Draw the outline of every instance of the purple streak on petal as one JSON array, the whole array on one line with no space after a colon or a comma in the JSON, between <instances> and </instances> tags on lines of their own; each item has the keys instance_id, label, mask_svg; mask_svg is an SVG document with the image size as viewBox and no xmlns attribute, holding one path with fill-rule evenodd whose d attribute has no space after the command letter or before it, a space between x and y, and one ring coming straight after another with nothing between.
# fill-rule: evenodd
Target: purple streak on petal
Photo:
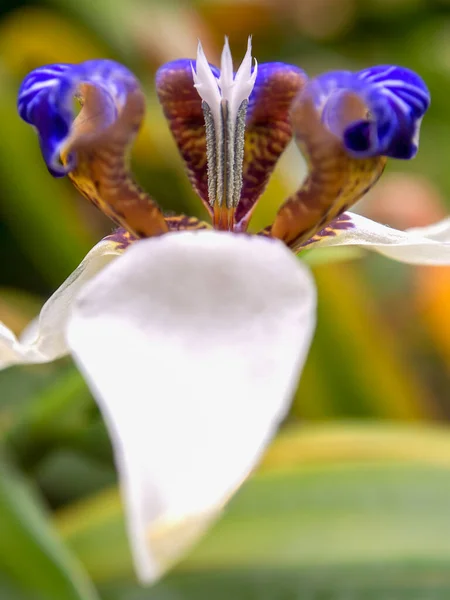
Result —
<instances>
[{"instance_id":1,"label":"purple streak on petal","mask_svg":"<svg viewBox=\"0 0 450 600\"><path fill-rule=\"evenodd\" d=\"M122 227L118 227L114 232L107 236L102 239L104 240L114 242L117 250L123 250L127 249L130 245L139 239L134 236L128 231Z\"/></svg>"},{"instance_id":2,"label":"purple streak on petal","mask_svg":"<svg viewBox=\"0 0 450 600\"><path fill-rule=\"evenodd\" d=\"M344 212L332 221L324 228L316 233L310 238L298 246L297 251L308 249L316 244L325 238L332 237L336 237L341 232L356 228L350 213Z\"/></svg>"}]
</instances>

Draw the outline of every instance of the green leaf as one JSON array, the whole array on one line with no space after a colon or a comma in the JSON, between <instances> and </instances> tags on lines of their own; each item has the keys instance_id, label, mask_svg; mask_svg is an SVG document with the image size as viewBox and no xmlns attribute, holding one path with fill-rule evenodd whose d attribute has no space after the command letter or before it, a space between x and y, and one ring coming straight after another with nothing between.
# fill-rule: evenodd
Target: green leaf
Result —
<instances>
[{"instance_id":1,"label":"green leaf","mask_svg":"<svg viewBox=\"0 0 450 600\"><path fill-rule=\"evenodd\" d=\"M30 468L37 464L48 451L59 444L70 445L72 438L76 439L84 435L92 420L91 412L94 406L90 393L82 377L72 364L66 359L50 365L18 367L0 372L0 385L9 393L8 402L0 401L0 439L12 452L22 467ZM18 404L16 395L22 386L22 401Z\"/></svg>"},{"instance_id":2,"label":"green leaf","mask_svg":"<svg viewBox=\"0 0 450 600\"><path fill-rule=\"evenodd\" d=\"M275 569L262 567L258 569L246 570L237 569L233 570L219 569L206 572L201 574L189 573L175 575L151 589L140 588L135 585L107 586L102 590L102 600L211 600L297 600L447 600L450 596L450 582L444 566L433 571L422 569L413 564L408 567L392 569L388 564L380 564L371 569L365 567L324 569L311 568L305 569Z\"/></svg>"},{"instance_id":3,"label":"green leaf","mask_svg":"<svg viewBox=\"0 0 450 600\"><path fill-rule=\"evenodd\" d=\"M364 250L356 246L340 246L342 247L322 248L304 250L297 255L299 259L305 262L310 266L314 267L318 265L349 261L352 260L359 259L365 256Z\"/></svg>"},{"instance_id":4,"label":"green leaf","mask_svg":"<svg viewBox=\"0 0 450 600\"><path fill-rule=\"evenodd\" d=\"M79 564L69 553L53 529L36 493L21 476L1 461L0 466L0 562L2 575L9 580L9 585L25 592L32 592L32 600L98 600L97 593Z\"/></svg>"},{"instance_id":5,"label":"green leaf","mask_svg":"<svg viewBox=\"0 0 450 600\"><path fill-rule=\"evenodd\" d=\"M58 8L63 8L65 12L71 13L73 17L78 18L82 22L89 25L104 40L108 41L116 50L120 51L122 55L127 57L132 56L135 51L130 30L133 24L133 14L137 9L135 1L124 3L119 0L99 0L92 4L89 0L51 0L51 4Z\"/></svg>"},{"instance_id":6,"label":"green leaf","mask_svg":"<svg viewBox=\"0 0 450 600\"><path fill-rule=\"evenodd\" d=\"M326 600L449 598L450 588L450 439L446 430L406 427L340 427L290 429L274 443L257 474L248 481L230 504L224 516L185 560L159 584L149 590L141 590L129 583L133 578L120 501L116 492L107 493L61 514L57 524L68 544L80 558L95 580L103 584L104 598L110 600L182 598L188 600L242 598Z\"/></svg>"}]
</instances>

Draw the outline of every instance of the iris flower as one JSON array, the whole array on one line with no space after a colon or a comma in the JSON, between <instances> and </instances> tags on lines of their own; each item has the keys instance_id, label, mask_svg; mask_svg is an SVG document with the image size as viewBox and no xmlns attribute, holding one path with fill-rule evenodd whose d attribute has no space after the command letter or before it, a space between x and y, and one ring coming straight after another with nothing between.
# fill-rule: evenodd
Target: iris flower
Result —
<instances>
[{"instance_id":1,"label":"iris flower","mask_svg":"<svg viewBox=\"0 0 450 600\"><path fill-rule=\"evenodd\" d=\"M315 287L306 265L295 255L306 249L347 244L363 246L401 261L418 264L450 264L450 219L421 230L397 231L346 211L380 178L388 158L411 159L417 151L420 122L429 105L429 93L419 75L398 66L374 67L357 72L337 71L311 79L297 66L275 62L258 65L252 61L250 44L236 73L227 41L223 50L220 70L208 63L200 44L196 60L180 59L160 67L155 79L161 105L193 186L210 215L210 224L188 216L167 216L134 181L128 170L127 153L145 114L144 94L132 72L110 60L93 60L79 64L53 64L36 69L26 77L19 91L18 114L36 129L45 163L53 177L68 176L77 189L120 227L97 244L43 307L38 319L17 339L5 325L0 326L0 366L51 361L70 352L97 400L111 436L125 504L130 541L138 575L143 582L155 581L202 535L255 465L287 412L309 348L315 325ZM272 224L254 236L247 233L250 217L279 158L293 137L307 160L309 172L301 188L284 201ZM81 111L73 116L73 97L80 99Z\"/></svg>"}]
</instances>

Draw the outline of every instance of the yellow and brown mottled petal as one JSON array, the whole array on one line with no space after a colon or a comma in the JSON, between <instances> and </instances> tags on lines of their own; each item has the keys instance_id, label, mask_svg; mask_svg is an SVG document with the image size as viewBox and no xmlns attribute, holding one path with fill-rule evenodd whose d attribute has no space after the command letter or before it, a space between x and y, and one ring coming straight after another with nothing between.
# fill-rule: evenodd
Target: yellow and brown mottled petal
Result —
<instances>
[{"instance_id":1,"label":"yellow and brown mottled petal","mask_svg":"<svg viewBox=\"0 0 450 600\"><path fill-rule=\"evenodd\" d=\"M240 228L245 230L257 201L263 192L279 158L292 137L292 127L290 121L290 109L292 101L306 82L306 76L302 70L294 66L282 63L266 63L258 66L258 72L252 94L250 95L246 121L243 173L243 184L240 201L236 211L236 222L240 224Z\"/></svg>"},{"instance_id":2,"label":"yellow and brown mottled petal","mask_svg":"<svg viewBox=\"0 0 450 600\"><path fill-rule=\"evenodd\" d=\"M176 231L195 230L204 230L211 229L211 225L194 217L190 217L185 215L164 216L166 222L168 231L172 232ZM119 227L111 234L103 238L103 240L114 244L117 251L124 251L133 243L140 239L124 228Z\"/></svg>"},{"instance_id":3,"label":"yellow and brown mottled petal","mask_svg":"<svg viewBox=\"0 0 450 600\"><path fill-rule=\"evenodd\" d=\"M139 239L132 234L127 230L121 227L120 227L111 234L103 238L103 240L113 243L118 251L123 251L127 249L130 245Z\"/></svg>"},{"instance_id":4,"label":"yellow and brown mottled petal","mask_svg":"<svg viewBox=\"0 0 450 600\"><path fill-rule=\"evenodd\" d=\"M352 157L346 151L340 139L328 130L323 124L319 113L306 86L294 102L292 109L292 120L296 141L308 161L309 175L300 189L283 204L276 217L271 229L271 235L282 240L295 250L301 247L303 243L322 230L332 221L351 206L374 185L384 170L387 158L378 156L360 159ZM357 103L349 102L349 109L358 111L362 109Z\"/></svg>"},{"instance_id":5,"label":"yellow and brown mottled petal","mask_svg":"<svg viewBox=\"0 0 450 600\"><path fill-rule=\"evenodd\" d=\"M194 217L183 215L176 215L172 216L166 216L165 219L169 229L169 231L182 231L189 230L193 231L198 230L207 230L212 228L210 224L206 222L200 220Z\"/></svg>"},{"instance_id":6,"label":"yellow and brown mottled petal","mask_svg":"<svg viewBox=\"0 0 450 600\"><path fill-rule=\"evenodd\" d=\"M77 158L75 168L69 172L69 177L79 191L96 205L109 217L136 237L149 237L164 233L168 230L161 211L154 201L134 182L129 173L127 161L127 151L137 132L144 115L145 101L142 91L138 88L129 93L125 105L115 121L106 129L98 131L97 119L103 108L104 101L102 92L90 85L81 86L83 96L83 106L73 125L72 131L64 150L63 159L75 151Z\"/></svg>"},{"instance_id":7,"label":"yellow and brown mottled petal","mask_svg":"<svg viewBox=\"0 0 450 600\"><path fill-rule=\"evenodd\" d=\"M152 199L137 186L129 175L127 153L139 127L145 111L145 99L138 82L132 73L122 65L110 60L91 60L77 65L71 64L47 65L34 70L24 80L19 91L18 106L20 116L37 130L43 157L51 174L57 177L68 175L79 190L113 220L138 237L147 237L163 233L168 230L162 214ZM77 117L73 120L73 97L79 98L82 108Z\"/></svg>"},{"instance_id":8,"label":"yellow and brown mottled petal","mask_svg":"<svg viewBox=\"0 0 450 600\"><path fill-rule=\"evenodd\" d=\"M296 251L308 250L323 240L337 236L341 233L355 228L354 222L350 213L344 212L329 223L326 227L315 233L312 237L300 244L296 244Z\"/></svg>"}]
</instances>

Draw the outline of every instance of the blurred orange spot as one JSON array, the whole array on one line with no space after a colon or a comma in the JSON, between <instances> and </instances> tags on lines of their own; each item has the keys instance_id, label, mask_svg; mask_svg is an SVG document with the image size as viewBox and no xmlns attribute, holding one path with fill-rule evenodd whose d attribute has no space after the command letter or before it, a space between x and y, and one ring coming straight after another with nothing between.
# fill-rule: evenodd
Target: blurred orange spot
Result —
<instances>
[{"instance_id":1,"label":"blurred orange spot","mask_svg":"<svg viewBox=\"0 0 450 600\"><path fill-rule=\"evenodd\" d=\"M131 33L140 54L152 66L157 67L166 62L181 58L191 58L195 59L198 41L200 38L207 56L218 57L218 53L214 51L209 28L194 8L188 6L172 5L168 2L166 6L155 3L147 7L141 5L130 14ZM220 45L224 44L222 38Z\"/></svg>"},{"instance_id":2,"label":"blurred orange spot","mask_svg":"<svg viewBox=\"0 0 450 600\"><path fill-rule=\"evenodd\" d=\"M295 21L300 32L309 37L316 39L330 39L335 38L345 33L352 25L354 21L356 13L356 4L355 0L302 0L295 2L288 0L284 0L284 4L285 8L290 14ZM276 0L272 0L275 7L278 7Z\"/></svg>"},{"instance_id":3,"label":"blurred orange spot","mask_svg":"<svg viewBox=\"0 0 450 600\"><path fill-rule=\"evenodd\" d=\"M419 175L395 173L385 176L358 206L364 215L376 221L384 223L401 230L413 227L422 227L438 221L446 216L446 211L443 199L437 188L425 177Z\"/></svg>"},{"instance_id":4,"label":"blurred orange spot","mask_svg":"<svg viewBox=\"0 0 450 600\"><path fill-rule=\"evenodd\" d=\"M437 350L444 360L450 372L450 267L418 267L415 271L415 295L416 307L419 314L427 328L429 334Z\"/></svg>"},{"instance_id":5,"label":"blurred orange spot","mask_svg":"<svg viewBox=\"0 0 450 600\"><path fill-rule=\"evenodd\" d=\"M219 47L222 47L224 34L229 36L232 45L246 42L247 37L250 33L255 36L259 31L273 27L273 23L280 9L279 6L274 7L270 1L262 2L251 0L234 0L236 1L214 2L204 2L198 5L198 9L203 16L207 20L211 30L216 32L216 36L215 40Z\"/></svg>"}]
</instances>

